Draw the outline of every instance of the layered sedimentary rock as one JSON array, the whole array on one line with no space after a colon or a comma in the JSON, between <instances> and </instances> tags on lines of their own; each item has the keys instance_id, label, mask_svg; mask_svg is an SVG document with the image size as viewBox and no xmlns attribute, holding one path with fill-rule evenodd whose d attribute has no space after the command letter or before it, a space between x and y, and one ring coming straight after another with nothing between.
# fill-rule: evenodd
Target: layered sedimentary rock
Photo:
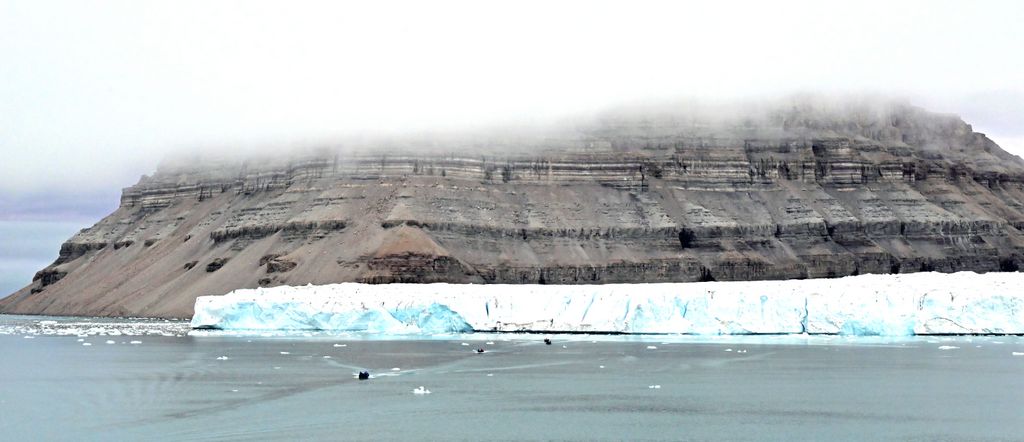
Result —
<instances>
[{"instance_id":1,"label":"layered sedimentary rock","mask_svg":"<svg viewBox=\"0 0 1024 442\"><path fill-rule=\"evenodd\" d=\"M902 103L828 103L812 101L710 115L698 109L629 110L546 129L348 141L321 149L237 159L181 158L166 160L155 174L124 190L118 210L63 244L58 260L39 272L31 285L0 301L0 311L22 313L165 316L190 317L195 297L242 288L344 282L434 282L528 284L582 284L751 280L834 277L870 273L1015 271L1021 266L1024 247L1024 164L955 116L934 114Z\"/></svg>"}]
</instances>

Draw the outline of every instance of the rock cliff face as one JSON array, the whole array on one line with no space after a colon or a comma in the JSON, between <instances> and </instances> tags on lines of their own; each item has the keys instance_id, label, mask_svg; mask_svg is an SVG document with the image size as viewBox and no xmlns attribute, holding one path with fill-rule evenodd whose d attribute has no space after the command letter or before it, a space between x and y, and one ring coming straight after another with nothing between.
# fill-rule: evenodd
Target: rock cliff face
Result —
<instances>
[{"instance_id":1,"label":"rock cliff face","mask_svg":"<svg viewBox=\"0 0 1024 442\"><path fill-rule=\"evenodd\" d=\"M581 284L822 278L869 273L905 273L921 271L1016 271L1024 261L1024 164L955 116L933 114L905 104L804 102L712 116L693 110L637 110L606 114L566 128L442 137L400 138L353 142L314 151L237 159L180 158L166 161L155 174L124 190L119 209L64 243L57 261L37 274L31 285L0 301L1 312L87 315L190 316L195 297L247 287L345 282L425 282Z\"/></svg>"}]
</instances>

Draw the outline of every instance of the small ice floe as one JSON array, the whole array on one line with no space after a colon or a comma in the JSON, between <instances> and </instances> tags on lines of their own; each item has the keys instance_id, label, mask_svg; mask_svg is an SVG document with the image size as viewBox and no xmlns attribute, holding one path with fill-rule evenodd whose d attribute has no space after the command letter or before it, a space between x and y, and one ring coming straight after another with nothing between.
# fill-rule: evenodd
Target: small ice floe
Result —
<instances>
[{"instance_id":1,"label":"small ice floe","mask_svg":"<svg viewBox=\"0 0 1024 442\"><path fill-rule=\"evenodd\" d=\"M233 392L237 392L240 390L234 389L230 390Z\"/></svg>"},{"instance_id":2,"label":"small ice floe","mask_svg":"<svg viewBox=\"0 0 1024 442\"><path fill-rule=\"evenodd\" d=\"M1024 356L1024 352L1012 352L1012 355L1015 356Z\"/></svg>"},{"instance_id":3,"label":"small ice floe","mask_svg":"<svg viewBox=\"0 0 1024 442\"><path fill-rule=\"evenodd\" d=\"M737 350L736 353L747 353L747 350L743 349L745 350Z\"/></svg>"},{"instance_id":4,"label":"small ice floe","mask_svg":"<svg viewBox=\"0 0 1024 442\"><path fill-rule=\"evenodd\" d=\"M130 341L129 344L136 345L138 345L142 343L141 341L133 340L134 341Z\"/></svg>"},{"instance_id":5,"label":"small ice floe","mask_svg":"<svg viewBox=\"0 0 1024 442\"><path fill-rule=\"evenodd\" d=\"M84 346L91 346L92 344L88 342L85 342L81 344Z\"/></svg>"},{"instance_id":6,"label":"small ice floe","mask_svg":"<svg viewBox=\"0 0 1024 442\"><path fill-rule=\"evenodd\" d=\"M229 360L229 357L225 356L221 356L216 358L218 360Z\"/></svg>"},{"instance_id":7,"label":"small ice floe","mask_svg":"<svg viewBox=\"0 0 1024 442\"><path fill-rule=\"evenodd\" d=\"M27 339L34 339L35 337L31 335L26 335L22 338Z\"/></svg>"},{"instance_id":8,"label":"small ice floe","mask_svg":"<svg viewBox=\"0 0 1024 442\"><path fill-rule=\"evenodd\" d=\"M273 369L275 370L279 370L282 368L279 366L274 366Z\"/></svg>"},{"instance_id":9,"label":"small ice floe","mask_svg":"<svg viewBox=\"0 0 1024 442\"><path fill-rule=\"evenodd\" d=\"M392 371L396 371L396 372L401 370L402 369L398 367L394 367L390 370Z\"/></svg>"},{"instance_id":10,"label":"small ice floe","mask_svg":"<svg viewBox=\"0 0 1024 442\"><path fill-rule=\"evenodd\" d=\"M567 346L565 345L562 346L563 349L567 349Z\"/></svg>"},{"instance_id":11,"label":"small ice floe","mask_svg":"<svg viewBox=\"0 0 1024 442\"><path fill-rule=\"evenodd\" d=\"M286 351L280 351L282 352L278 352L282 355L288 355L291 353Z\"/></svg>"},{"instance_id":12,"label":"small ice floe","mask_svg":"<svg viewBox=\"0 0 1024 442\"><path fill-rule=\"evenodd\" d=\"M77 338L77 342L83 342L84 340L83 338L79 338L78 340Z\"/></svg>"},{"instance_id":13,"label":"small ice floe","mask_svg":"<svg viewBox=\"0 0 1024 442\"><path fill-rule=\"evenodd\" d=\"M601 369L603 369L606 367L603 365L599 365L600 370Z\"/></svg>"},{"instance_id":14,"label":"small ice floe","mask_svg":"<svg viewBox=\"0 0 1024 442\"><path fill-rule=\"evenodd\" d=\"M646 349L651 350L657 349L657 346L651 345L650 345L646 347Z\"/></svg>"},{"instance_id":15,"label":"small ice floe","mask_svg":"<svg viewBox=\"0 0 1024 442\"><path fill-rule=\"evenodd\" d=\"M413 390L413 393L417 395L421 395L430 394L431 392L432 391L425 389L423 386L419 386L419 387Z\"/></svg>"},{"instance_id":16,"label":"small ice floe","mask_svg":"<svg viewBox=\"0 0 1024 442\"><path fill-rule=\"evenodd\" d=\"M465 342L462 342L461 345L464 346L469 346L469 344Z\"/></svg>"},{"instance_id":17,"label":"small ice floe","mask_svg":"<svg viewBox=\"0 0 1024 442\"><path fill-rule=\"evenodd\" d=\"M347 344L333 344L333 347L347 347Z\"/></svg>"},{"instance_id":18,"label":"small ice floe","mask_svg":"<svg viewBox=\"0 0 1024 442\"><path fill-rule=\"evenodd\" d=\"M493 373L489 373L485 376L489 377L493 377L494 376Z\"/></svg>"},{"instance_id":19,"label":"small ice floe","mask_svg":"<svg viewBox=\"0 0 1024 442\"><path fill-rule=\"evenodd\" d=\"M727 352L731 352L734 350L730 348L728 348L723 351Z\"/></svg>"},{"instance_id":20,"label":"small ice floe","mask_svg":"<svg viewBox=\"0 0 1024 442\"><path fill-rule=\"evenodd\" d=\"M648 388L651 389L660 389L661 387L661 386L657 384L655 385L649 385Z\"/></svg>"},{"instance_id":21,"label":"small ice floe","mask_svg":"<svg viewBox=\"0 0 1024 442\"><path fill-rule=\"evenodd\" d=\"M958 349L961 347L954 346L945 345L937 347L940 350L949 350Z\"/></svg>"},{"instance_id":22,"label":"small ice floe","mask_svg":"<svg viewBox=\"0 0 1024 442\"><path fill-rule=\"evenodd\" d=\"M104 342L109 345L116 344L116 341L112 340L108 340Z\"/></svg>"},{"instance_id":23,"label":"small ice floe","mask_svg":"<svg viewBox=\"0 0 1024 442\"><path fill-rule=\"evenodd\" d=\"M331 359L331 356L327 355L326 355L321 358L325 359Z\"/></svg>"},{"instance_id":24,"label":"small ice floe","mask_svg":"<svg viewBox=\"0 0 1024 442\"><path fill-rule=\"evenodd\" d=\"M494 342L493 341L489 341L484 344L488 345L494 345Z\"/></svg>"}]
</instances>

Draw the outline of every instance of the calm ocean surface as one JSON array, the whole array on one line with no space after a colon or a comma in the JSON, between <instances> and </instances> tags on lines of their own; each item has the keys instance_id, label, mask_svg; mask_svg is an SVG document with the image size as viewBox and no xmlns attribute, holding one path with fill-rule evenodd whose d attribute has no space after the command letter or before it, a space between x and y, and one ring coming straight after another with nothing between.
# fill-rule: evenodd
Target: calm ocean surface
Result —
<instances>
[{"instance_id":1,"label":"calm ocean surface","mask_svg":"<svg viewBox=\"0 0 1024 442\"><path fill-rule=\"evenodd\" d=\"M554 345L543 345L544 335L475 334L426 339L382 339L356 335L243 336L214 332L188 334L187 324L178 322L0 316L0 440L380 440L385 439L730 440L1024 440L1024 338L1003 336L910 338L779 337L551 336ZM361 382L353 374L365 368L375 377ZM432 393L421 395L412 393L420 385Z\"/></svg>"}]
</instances>

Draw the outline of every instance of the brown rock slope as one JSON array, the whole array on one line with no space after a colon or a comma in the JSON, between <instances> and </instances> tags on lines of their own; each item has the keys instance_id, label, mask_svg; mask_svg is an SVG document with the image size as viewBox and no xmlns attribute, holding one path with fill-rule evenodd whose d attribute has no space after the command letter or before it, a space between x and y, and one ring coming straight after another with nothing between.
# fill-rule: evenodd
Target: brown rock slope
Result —
<instances>
[{"instance_id":1,"label":"brown rock slope","mask_svg":"<svg viewBox=\"0 0 1024 442\"><path fill-rule=\"evenodd\" d=\"M714 118L679 112L611 113L569 129L477 136L392 139L347 144L310 153L242 160L181 160L165 162L157 173L124 190L119 209L92 227L82 230L62 246L58 260L38 273L29 286L0 301L2 312L88 315L191 316L194 297L245 287L350 281L578 284L834 277L862 273L1016 270L1022 263L1024 216L1024 164L956 117L933 114L903 104L805 104L770 108L742 117Z\"/></svg>"}]
</instances>

